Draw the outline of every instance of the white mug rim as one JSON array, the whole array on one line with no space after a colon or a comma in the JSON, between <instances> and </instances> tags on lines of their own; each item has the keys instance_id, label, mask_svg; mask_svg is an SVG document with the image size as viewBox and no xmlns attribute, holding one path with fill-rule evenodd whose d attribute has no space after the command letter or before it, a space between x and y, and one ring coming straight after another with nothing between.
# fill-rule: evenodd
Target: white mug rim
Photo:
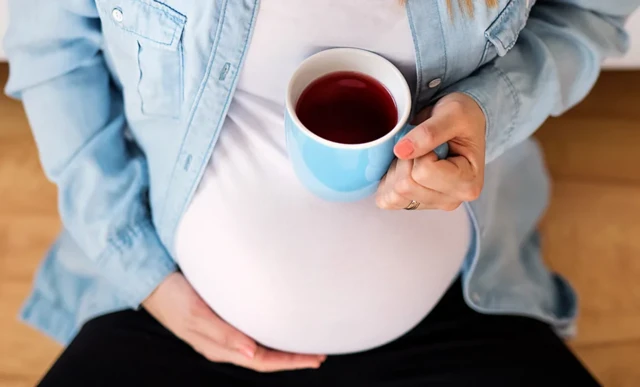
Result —
<instances>
[{"instance_id":1,"label":"white mug rim","mask_svg":"<svg viewBox=\"0 0 640 387\"><path fill-rule=\"evenodd\" d=\"M373 52L356 48L341 47L324 50L310 56L301 63L291 77L287 88L286 107L289 117L304 134L316 141L326 146L334 148L355 150L371 148L384 143L395 136L407 125L411 111L412 102L410 89L404 76L396 66L387 59ZM386 64L393 73L401 82L401 87L406 100L404 111L398 111L398 121L395 127L384 136L370 142L355 144L346 144L331 141L317 135L303 125L296 114L292 99L292 90L294 82L299 74L311 61L315 61L325 55L332 54L336 52L343 52L347 54L354 54L369 56ZM305 86L305 88L309 86L310 83Z\"/></svg>"}]
</instances>

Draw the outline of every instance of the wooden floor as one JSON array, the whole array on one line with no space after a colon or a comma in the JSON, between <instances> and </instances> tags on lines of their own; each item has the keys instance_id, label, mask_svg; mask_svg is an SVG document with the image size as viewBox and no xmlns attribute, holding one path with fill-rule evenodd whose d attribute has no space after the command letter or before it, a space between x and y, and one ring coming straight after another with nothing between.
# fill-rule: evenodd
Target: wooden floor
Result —
<instances>
[{"instance_id":1,"label":"wooden floor","mask_svg":"<svg viewBox=\"0 0 640 387\"><path fill-rule=\"evenodd\" d=\"M536 135L542 142L548 157L548 164L555 180L552 204L543 222L546 258L551 266L568 277L577 288L582 300L578 337L569 344L606 387L640 387L640 87L640 72L634 73L606 73L589 98L561 119L552 119ZM31 279L38 262L59 229L55 189L44 178L22 108L17 102L0 97L0 387L32 386L60 352L60 348L45 337L17 322L15 317L23 299L28 293ZM5 83L7 68L0 65L0 86Z\"/></svg>"}]
</instances>

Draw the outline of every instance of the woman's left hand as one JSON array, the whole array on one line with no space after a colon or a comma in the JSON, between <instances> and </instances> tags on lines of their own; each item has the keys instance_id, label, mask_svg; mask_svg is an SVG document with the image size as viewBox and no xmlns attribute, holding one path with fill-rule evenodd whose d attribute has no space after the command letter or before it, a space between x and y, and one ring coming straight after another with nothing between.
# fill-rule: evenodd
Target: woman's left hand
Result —
<instances>
[{"instance_id":1,"label":"woman's left hand","mask_svg":"<svg viewBox=\"0 0 640 387\"><path fill-rule=\"evenodd\" d=\"M400 210L405 208L414 201L419 202L419 210L434 209L453 211L464 202L476 200L482 191L484 180L485 156L485 136L486 118L478 104L470 97L462 93L452 93L439 100L435 105L420 112L415 121L421 123L408 133L394 148L394 152L397 157L380 183L376 197L377 204L381 209ZM433 149L446 142L450 145L449 156L445 159L439 161Z\"/></svg>"}]
</instances>

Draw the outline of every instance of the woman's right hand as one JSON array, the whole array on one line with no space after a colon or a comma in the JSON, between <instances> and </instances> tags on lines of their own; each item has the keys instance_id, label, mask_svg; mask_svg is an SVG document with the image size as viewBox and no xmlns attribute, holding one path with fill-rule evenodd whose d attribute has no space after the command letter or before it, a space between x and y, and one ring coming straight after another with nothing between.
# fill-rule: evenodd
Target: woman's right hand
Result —
<instances>
[{"instance_id":1,"label":"woman's right hand","mask_svg":"<svg viewBox=\"0 0 640 387\"><path fill-rule=\"evenodd\" d=\"M143 303L144 308L163 325L181 339L187 343L197 351L211 361L223 363L230 363L261 372L270 372L312 368L318 368L326 357L317 355L302 355L270 350L260 346L253 340L224 321L214 313L196 292L182 274L176 272L167 277Z\"/></svg>"}]
</instances>

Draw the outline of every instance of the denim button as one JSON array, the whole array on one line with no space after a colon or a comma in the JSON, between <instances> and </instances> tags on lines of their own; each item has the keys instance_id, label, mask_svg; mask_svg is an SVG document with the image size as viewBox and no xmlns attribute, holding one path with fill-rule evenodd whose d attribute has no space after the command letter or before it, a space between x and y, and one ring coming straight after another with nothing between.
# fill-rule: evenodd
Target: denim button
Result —
<instances>
[{"instance_id":1,"label":"denim button","mask_svg":"<svg viewBox=\"0 0 640 387\"><path fill-rule=\"evenodd\" d=\"M119 8L114 8L112 11L112 17L115 22L120 23L122 22L124 18L123 13Z\"/></svg>"},{"instance_id":2,"label":"denim button","mask_svg":"<svg viewBox=\"0 0 640 387\"><path fill-rule=\"evenodd\" d=\"M438 87L441 83L442 82L441 78L438 78L431 80L428 85L430 89L431 88L435 88Z\"/></svg>"}]
</instances>

